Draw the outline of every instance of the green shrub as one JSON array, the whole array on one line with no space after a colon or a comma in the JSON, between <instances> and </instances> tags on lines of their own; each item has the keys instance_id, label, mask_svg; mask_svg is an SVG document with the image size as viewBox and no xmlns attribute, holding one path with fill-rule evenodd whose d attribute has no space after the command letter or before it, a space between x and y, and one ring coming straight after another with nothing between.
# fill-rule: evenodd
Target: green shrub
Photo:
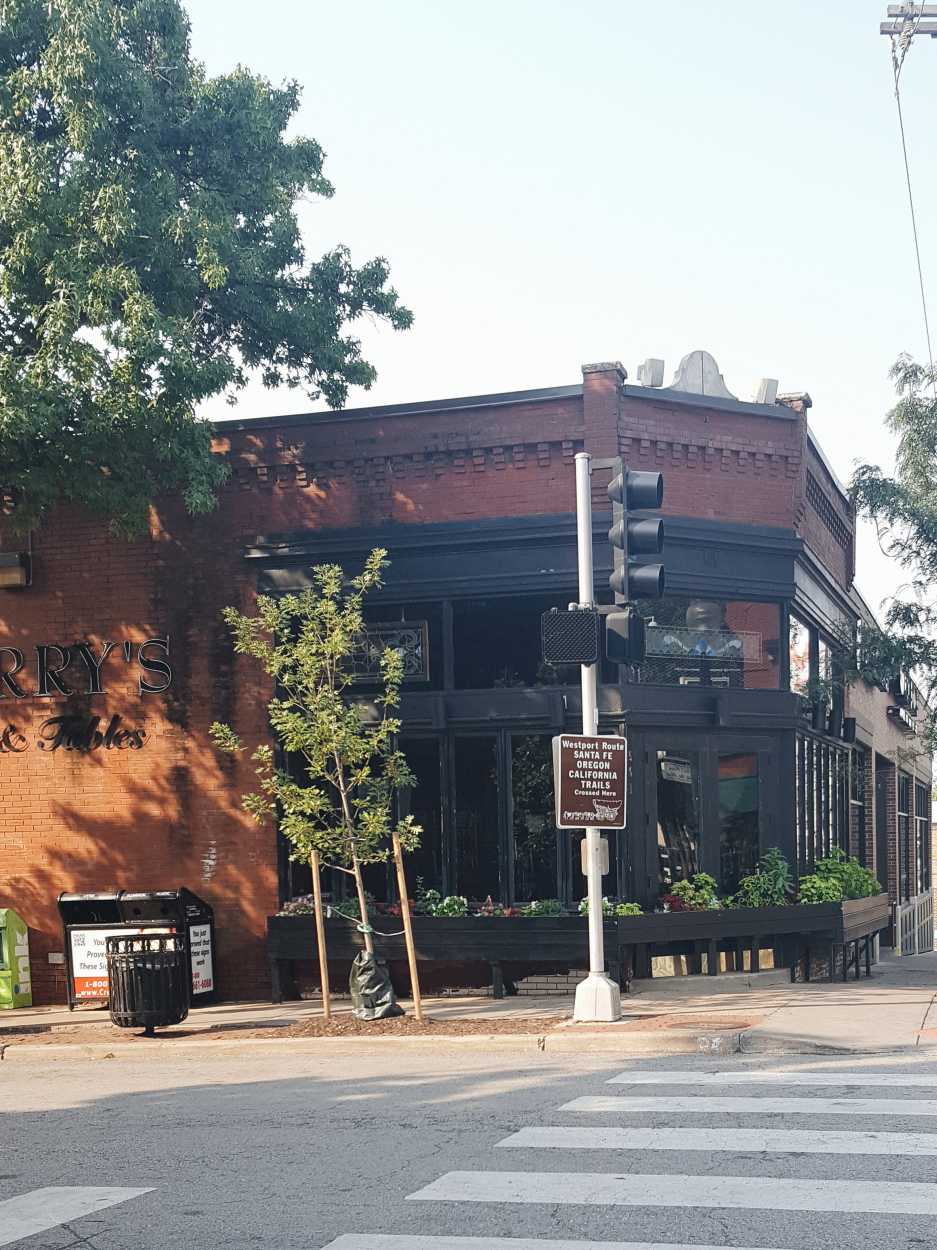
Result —
<instances>
[{"instance_id":1,"label":"green shrub","mask_svg":"<svg viewBox=\"0 0 937 1250\"><path fill-rule=\"evenodd\" d=\"M431 914L435 917L460 918L468 916L469 906L467 898L463 896L446 896L435 905Z\"/></svg>"},{"instance_id":2,"label":"green shrub","mask_svg":"<svg viewBox=\"0 0 937 1250\"><path fill-rule=\"evenodd\" d=\"M628 902L622 902L603 896L602 903L603 916L611 918L643 914L639 904ZM588 898L586 897L580 900L578 911L580 915L589 915L589 909Z\"/></svg>"},{"instance_id":3,"label":"green shrub","mask_svg":"<svg viewBox=\"0 0 937 1250\"><path fill-rule=\"evenodd\" d=\"M733 900L734 906L759 908L785 905L793 893L793 887L790 866L778 848L770 848L760 860L756 872L744 878L740 882L738 891Z\"/></svg>"},{"instance_id":4,"label":"green shrub","mask_svg":"<svg viewBox=\"0 0 937 1250\"><path fill-rule=\"evenodd\" d=\"M798 901L802 904L809 904L842 901L844 897L842 881L836 877L817 872L800 878Z\"/></svg>"},{"instance_id":5,"label":"green shrub","mask_svg":"<svg viewBox=\"0 0 937 1250\"><path fill-rule=\"evenodd\" d=\"M717 894L717 882L710 874L700 872L693 875L691 879L677 882L671 887L668 898L677 899L685 910L711 910L720 909L722 905Z\"/></svg>"},{"instance_id":6,"label":"green shrub","mask_svg":"<svg viewBox=\"0 0 937 1250\"><path fill-rule=\"evenodd\" d=\"M435 914L435 910L442 900L442 896L438 890L424 888L423 878L417 877L413 913L431 916Z\"/></svg>"},{"instance_id":7,"label":"green shrub","mask_svg":"<svg viewBox=\"0 0 937 1250\"><path fill-rule=\"evenodd\" d=\"M842 897L846 899L855 899L869 897L882 891L882 887L872 871L863 867L855 857L847 857L841 849L835 847L827 857L818 861L815 866L816 875L841 882Z\"/></svg>"},{"instance_id":8,"label":"green shrub","mask_svg":"<svg viewBox=\"0 0 937 1250\"><path fill-rule=\"evenodd\" d=\"M557 899L546 899L542 900L533 900L521 906L520 911L522 916L530 918L560 916L564 910L562 903Z\"/></svg>"}]
</instances>

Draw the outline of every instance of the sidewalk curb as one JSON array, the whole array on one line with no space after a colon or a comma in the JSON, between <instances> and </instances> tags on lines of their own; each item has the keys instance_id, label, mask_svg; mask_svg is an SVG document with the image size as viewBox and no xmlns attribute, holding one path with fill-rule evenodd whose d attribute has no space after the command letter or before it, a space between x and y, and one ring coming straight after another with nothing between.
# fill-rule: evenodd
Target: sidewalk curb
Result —
<instances>
[{"instance_id":1,"label":"sidewalk curb","mask_svg":"<svg viewBox=\"0 0 937 1250\"><path fill-rule=\"evenodd\" d=\"M268 1050L310 1055L339 1053L351 1049L419 1049L447 1047L470 1051L489 1051L496 1049L525 1053L568 1054L606 1054L627 1057L662 1057L691 1054L714 1056L773 1054L869 1055L932 1049L913 1045L875 1048L837 1046L782 1034L672 1032L668 1035L565 1031L555 1034L483 1034L432 1036L399 1036L308 1038L235 1038L212 1041L153 1039L134 1044L124 1042L84 1044L80 1042L42 1045L0 1042L0 1058L5 1062L72 1059L168 1058L182 1053L187 1058L219 1052Z\"/></svg>"}]
</instances>

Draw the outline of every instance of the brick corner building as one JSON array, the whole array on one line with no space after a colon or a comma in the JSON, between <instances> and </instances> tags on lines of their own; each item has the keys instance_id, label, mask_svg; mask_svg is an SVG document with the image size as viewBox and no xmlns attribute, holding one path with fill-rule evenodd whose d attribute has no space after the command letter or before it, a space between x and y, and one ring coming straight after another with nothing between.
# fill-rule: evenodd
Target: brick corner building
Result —
<instances>
[{"instance_id":1,"label":"brick corner building","mask_svg":"<svg viewBox=\"0 0 937 1250\"><path fill-rule=\"evenodd\" d=\"M309 566L328 558L353 568L375 544L391 553L387 586L371 609L370 629L408 651L403 744L419 782L411 805L426 834L409 868L428 888L509 902L554 896L573 906L580 893L577 835L555 831L541 770L551 734L577 726L579 684L539 664L540 612L576 598L573 458L582 448L665 474L667 597L647 607L649 655L637 684L605 665L599 686L602 727L627 726L633 769L628 831L613 839L608 893L652 907L662 891L685 874L705 868L729 891L769 846L779 845L801 872L837 844L875 868L897 903L930 894L930 762L917 739L914 690L837 685L840 649L869 611L855 591L855 515L809 428L809 395L746 402L732 397L707 353L690 353L669 387L631 384L617 361L586 365L574 386L217 424L217 449L232 469L215 513L193 519L172 499L155 510L148 536L125 543L94 518L63 507L31 539L32 585L0 595L0 903L18 909L30 925L35 1001L65 998L58 893L189 886L216 908L218 981L226 998L266 994L265 922L285 899L309 889L308 870L290 861L275 828L255 825L240 808L253 776L243 759L218 756L207 736L213 720L231 722L249 747L267 739L266 686L252 663L234 655L220 612L229 603L248 611L256 592L278 593L308 584ZM611 561L596 482L596 588L606 600ZM368 886L379 898L391 884L373 869Z\"/></svg>"}]
</instances>

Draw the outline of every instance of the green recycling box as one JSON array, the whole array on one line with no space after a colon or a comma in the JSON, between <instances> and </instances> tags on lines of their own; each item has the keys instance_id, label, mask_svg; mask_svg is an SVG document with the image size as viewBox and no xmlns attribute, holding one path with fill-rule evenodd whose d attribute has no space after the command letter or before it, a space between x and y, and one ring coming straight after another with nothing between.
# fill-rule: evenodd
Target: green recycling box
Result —
<instances>
[{"instance_id":1,"label":"green recycling box","mask_svg":"<svg viewBox=\"0 0 937 1250\"><path fill-rule=\"evenodd\" d=\"M31 981L27 925L14 910L0 908L0 1009L27 1007L32 1005Z\"/></svg>"}]
</instances>

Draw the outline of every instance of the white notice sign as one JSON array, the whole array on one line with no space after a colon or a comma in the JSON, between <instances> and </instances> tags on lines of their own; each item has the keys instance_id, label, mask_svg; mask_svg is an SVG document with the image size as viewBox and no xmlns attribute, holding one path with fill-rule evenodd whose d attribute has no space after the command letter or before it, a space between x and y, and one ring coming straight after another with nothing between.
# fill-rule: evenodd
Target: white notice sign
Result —
<instances>
[{"instance_id":1,"label":"white notice sign","mask_svg":"<svg viewBox=\"0 0 937 1250\"><path fill-rule=\"evenodd\" d=\"M124 926L115 929L75 928L70 929L70 940L73 987L73 997L77 1000L107 1000L109 985L106 960L106 938L113 936L125 936L136 933L167 934L173 931L167 928L135 929Z\"/></svg>"},{"instance_id":2,"label":"white notice sign","mask_svg":"<svg viewBox=\"0 0 937 1250\"><path fill-rule=\"evenodd\" d=\"M189 926L189 935L191 962L192 995L212 992L214 987L213 974L213 954L211 944L211 926L207 924L197 924Z\"/></svg>"}]
</instances>

